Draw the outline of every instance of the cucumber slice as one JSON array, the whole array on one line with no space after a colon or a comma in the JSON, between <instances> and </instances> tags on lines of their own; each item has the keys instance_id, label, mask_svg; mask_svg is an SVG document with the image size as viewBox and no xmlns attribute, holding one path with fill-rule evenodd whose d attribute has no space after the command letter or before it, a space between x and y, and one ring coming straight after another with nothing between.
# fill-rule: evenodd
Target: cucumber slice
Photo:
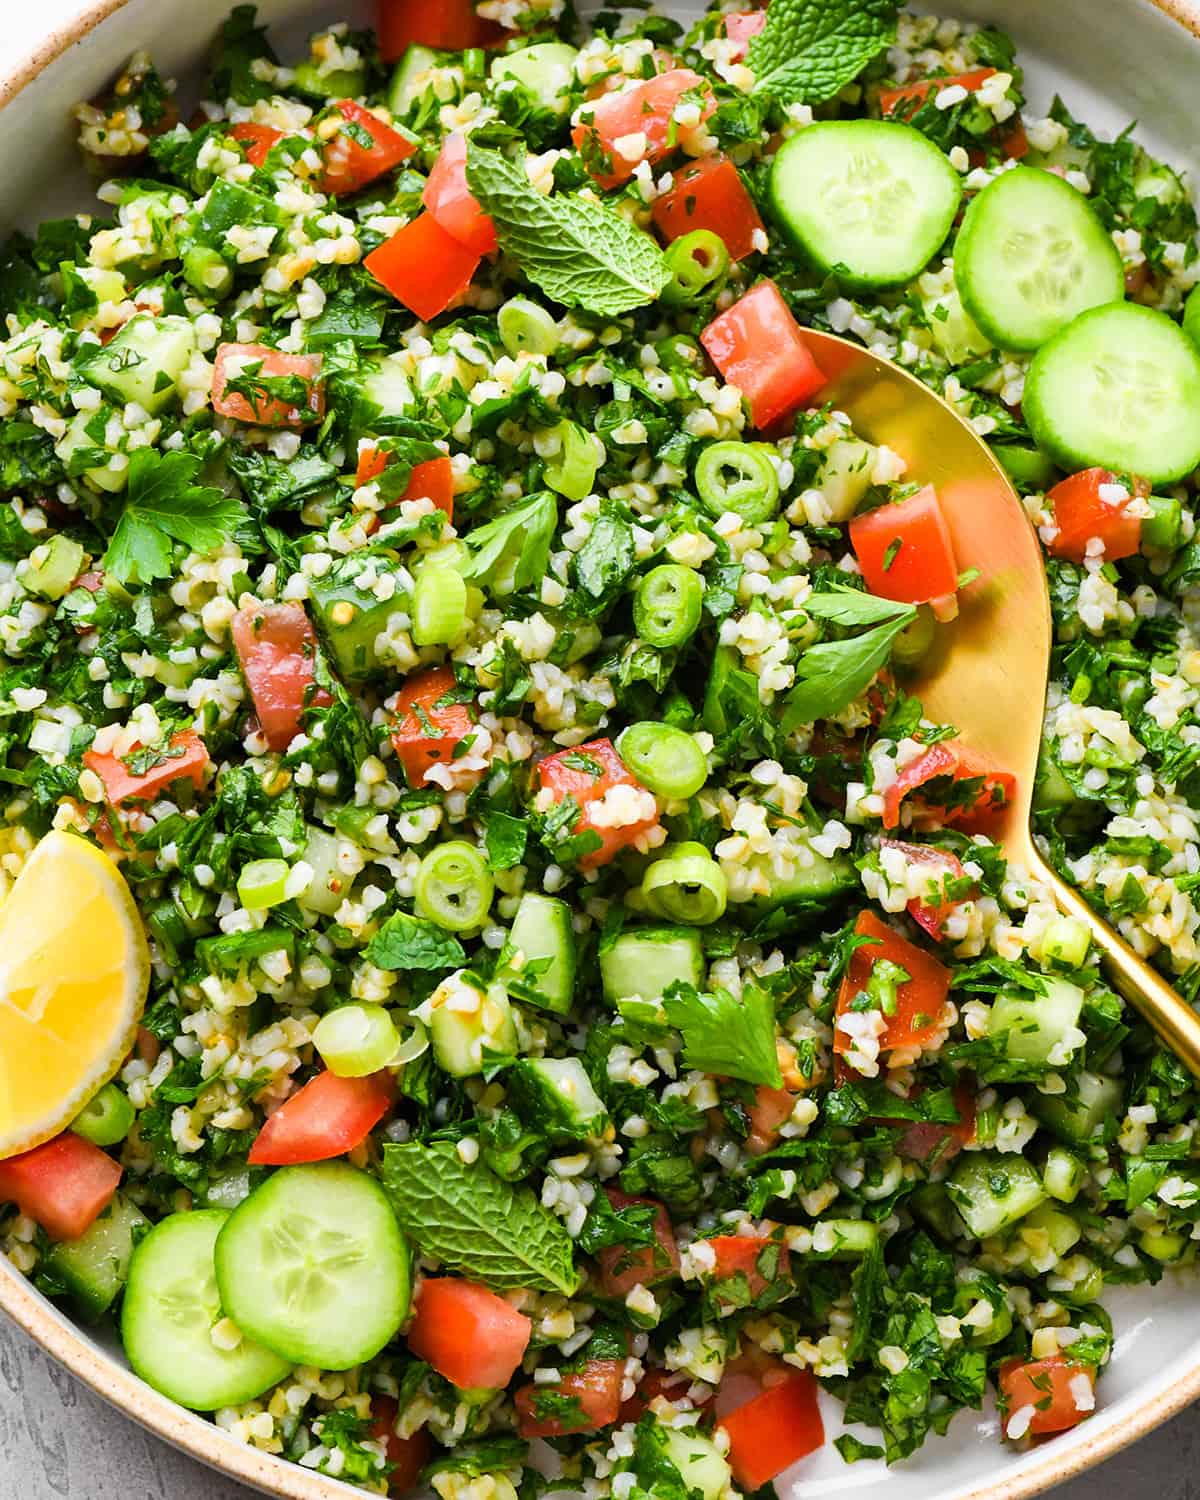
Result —
<instances>
[{"instance_id":1,"label":"cucumber slice","mask_svg":"<svg viewBox=\"0 0 1200 1500\"><path fill-rule=\"evenodd\" d=\"M1184 306L1182 323L1183 331L1193 344L1200 348L1200 287L1193 287L1186 300Z\"/></svg>"},{"instance_id":2,"label":"cucumber slice","mask_svg":"<svg viewBox=\"0 0 1200 1500\"><path fill-rule=\"evenodd\" d=\"M1084 196L1055 174L1021 165L992 180L968 206L954 249L955 281L967 312L986 336L1003 349L1036 350L1082 311L1122 299L1125 290L1122 260L1110 236Z\"/></svg>"},{"instance_id":3,"label":"cucumber slice","mask_svg":"<svg viewBox=\"0 0 1200 1500\"><path fill-rule=\"evenodd\" d=\"M567 1014L572 1004L576 970L575 938L569 905L561 900L534 892L527 892L522 897L507 940L512 949L525 957L520 970L507 963L497 970L496 977L520 1000L560 1014Z\"/></svg>"},{"instance_id":4,"label":"cucumber slice","mask_svg":"<svg viewBox=\"0 0 1200 1500\"><path fill-rule=\"evenodd\" d=\"M55 1243L46 1254L45 1268L67 1287L86 1319L96 1320L109 1308L126 1282L133 1250L133 1232L148 1227L148 1219L131 1203L118 1193L104 1212L79 1239Z\"/></svg>"},{"instance_id":5,"label":"cucumber slice","mask_svg":"<svg viewBox=\"0 0 1200 1500\"><path fill-rule=\"evenodd\" d=\"M358 588L356 581L357 572L343 567L310 582L310 595L316 614L316 624L342 678L351 683L363 682L378 666L375 640L387 630L390 616L409 609L410 595L399 588L385 599L372 591ZM377 571L382 572L387 569L382 564Z\"/></svg>"},{"instance_id":6,"label":"cucumber slice","mask_svg":"<svg viewBox=\"0 0 1200 1500\"><path fill-rule=\"evenodd\" d=\"M1064 980L1051 980L1046 995L1036 995L1028 991L1013 991L1000 994L992 1006L988 1019L988 1034L993 1037L1004 1037L1006 1055L1012 1059L1045 1063L1055 1066L1066 1065L1083 1038L1078 1026L1084 995L1079 987Z\"/></svg>"},{"instance_id":7,"label":"cucumber slice","mask_svg":"<svg viewBox=\"0 0 1200 1500\"><path fill-rule=\"evenodd\" d=\"M212 1329L224 1316L213 1265L214 1245L229 1216L218 1209L175 1214L159 1222L134 1251L122 1310L121 1333L127 1358L135 1373L163 1394L189 1409L209 1411L250 1401L286 1377L293 1362L244 1338L234 1349L223 1349L213 1342Z\"/></svg>"},{"instance_id":8,"label":"cucumber slice","mask_svg":"<svg viewBox=\"0 0 1200 1500\"><path fill-rule=\"evenodd\" d=\"M386 101L389 109L395 116L403 116L418 96L415 80L421 75L437 65L437 56L430 48L418 44L409 46L395 67L388 84Z\"/></svg>"},{"instance_id":9,"label":"cucumber slice","mask_svg":"<svg viewBox=\"0 0 1200 1500\"><path fill-rule=\"evenodd\" d=\"M1075 1090L1072 1094L1050 1096L1035 1093L1030 1104L1031 1111L1051 1133L1068 1144L1106 1143L1114 1137L1123 1111L1123 1091L1119 1080L1082 1070L1074 1081Z\"/></svg>"},{"instance_id":10,"label":"cucumber slice","mask_svg":"<svg viewBox=\"0 0 1200 1500\"><path fill-rule=\"evenodd\" d=\"M1200 463L1200 354L1176 323L1160 311L1122 301L1081 314L1038 351L1030 365L1022 407L1037 444L1069 472L1093 466L1141 476L1153 483L1170 483L1185 477Z\"/></svg>"},{"instance_id":11,"label":"cucumber slice","mask_svg":"<svg viewBox=\"0 0 1200 1500\"><path fill-rule=\"evenodd\" d=\"M178 393L178 381L190 362L195 346L195 332L188 318L173 316L156 318L146 314L139 314L126 323L107 346L96 346L76 359L77 369L87 382L115 401L122 403L135 402L152 415L163 409Z\"/></svg>"},{"instance_id":12,"label":"cucumber slice","mask_svg":"<svg viewBox=\"0 0 1200 1500\"><path fill-rule=\"evenodd\" d=\"M408 1313L411 1281L409 1249L384 1191L374 1177L342 1162L290 1167L277 1172L230 1215L215 1243L216 1277L224 1307L240 1329L291 1362L333 1370L349 1369L374 1357L393 1338Z\"/></svg>"},{"instance_id":13,"label":"cucumber slice","mask_svg":"<svg viewBox=\"0 0 1200 1500\"><path fill-rule=\"evenodd\" d=\"M1011 1154L980 1152L963 1157L946 1185L948 1193L970 1233L980 1240L990 1238L1019 1221L1045 1201L1047 1196L1041 1180L1034 1168L1022 1158Z\"/></svg>"},{"instance_id":14,"label":"cucumber slice","mask_svg":"<svg viewBox=\"0 0 1200 1500\"><path fill-rule=\"evenodd\" d=\"M649 1000L658 1000L672 983L681 982L700 987L704 976L704 963L701 939L696 931L680 927L646 927L622 931L611 944L601 950L599 962L605 999L611 1004L637 996Z\"/></svg>"},{"instance_id":15,"label":"cucumber slice","mask_svg":"<svg viewBox=\"0 0 1200 1500\"><path fill-rule=\"evenodd\" d=\"M957 213L962 194L961 179L944 153L919 131L902 123L866 120L820 122L786 140L774 159L769 188L772 209L786 232L822 271L836 272L843 283L864 288L901 284L917 276L943 244Z\"/></svg>"},{"instance_id":16,"label":"cucumber slice","mask_svg":"<svg viewBox=\"0 0 1200 1500\"><path fill-rule=\"evenodd\" d=\"M507 79L515 80L530 92L543 107L562 115L568 113L569 101L567 95L574 77L574 67L578 54L577 49L559 40L535 44L498 57L491 64L492 79L498 82Z\"/></svg>"},{"instance_id":17,"label":"cucumber slice","mask_svg":"<svg viewBox=\"0 0 1200 1500\"><path fill-rule=\"evenodd\" d=\"M523 1120L541 1130L556 1144L567 1144L600 1136L608 1123L608 1115L578 1058L521 1058L506 1075L509 1102Z\"/></svg>"}]
</instances>

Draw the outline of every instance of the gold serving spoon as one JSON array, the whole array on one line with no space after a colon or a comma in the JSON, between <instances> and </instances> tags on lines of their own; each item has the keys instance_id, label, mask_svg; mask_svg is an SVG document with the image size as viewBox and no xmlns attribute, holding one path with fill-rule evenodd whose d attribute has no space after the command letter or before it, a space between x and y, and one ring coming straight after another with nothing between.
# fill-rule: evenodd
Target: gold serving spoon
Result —
<instances>
[{"instance_id":1,"label":"gold serving spoon","mask_svg":"<svg viewBox=\"0 0 1200 1500\"><path fill-rule=\"evenodd\" d=\"M1051 614L1041 548L1010 481L984 441L943 400L905 370L841 338L807 329L804 336L829 382L819 396L849 416L856 432L870 442L887 445L907 461L907 478L935 486L953 538L959 569L978 568L980 578L960 592L959 618L939 631L939 642L910 685L930 719L955 725L964 743L1016 777L1016 790L996 836L1010 860L1051 890L1060 910L1086 924L1114 988L1139 1011L1173 1052L1200 1078L1200 1016L1050 867L1035 845L1030 822L1033 789L1040 748L1051 648Z\"/></svg>"}]
</instances>

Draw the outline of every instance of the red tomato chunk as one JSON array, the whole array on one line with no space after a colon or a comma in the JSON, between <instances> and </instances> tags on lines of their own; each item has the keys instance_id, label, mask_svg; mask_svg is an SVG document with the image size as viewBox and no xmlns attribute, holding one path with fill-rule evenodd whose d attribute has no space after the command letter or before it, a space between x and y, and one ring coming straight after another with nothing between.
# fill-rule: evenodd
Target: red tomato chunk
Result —
<instances>
[{"instance_id":1,"label":"red tomato chunk","mask_svg":"<svg viewBox=\"0 0 1200 1500\"><path fill-rule=\"evenodd\" d=\"M411 787L426 786L428 770L436 764L451 765L456 747L473 731L474 722L467 704L442 702L456 687L453 670L447 666L426 670L409 679L401 690L395 708L395 720L391 735L392 743Z\"/></svg>"},{"instance_id":2,"label":"red tomato chunk","mask_svg":"<svg viewBox=\"0 0 1200 1500\"><path fill-rule=\"evenodd\" d=\"M727 39L737 45L732 55L732 60L740 60L746 56L750 43L766 26L766 9L758 11L729 13L724 18L725 32Z\"/></svg>"},{"instance_id":3,"label":"red tomato chunk","mask_svg":"<svg viewBox=\"0 0 1200 1500\"><path fill-rule=\"evenodd\" d=\"M947 776L953 781L978 783L977 790L954 792L947 806L924 805L922 822L952 825L969 832L992 832L1016 793L1016 779L1011 773L993 766L960 742L946 741L935 745L905 767L883 794L883 827L891 829L900 823L900 806L909 794L931 781Z\"/></svg>"},{"instance_id":4,"label":"red tomato chunk","mask_svg":"<svg viewBox=\"0 0 1200 1500\"><path fill-rule=\"evenodd\" d=\"M0 1202L15 1203L25 1216L39 1223L52 1240L73 1240L83 1235L110 1202L122 1177L122 1167L98 1147L69 1131L23 1154L0 1161Z\"/></svg>"},{"instance_id":5,"label":"red tomato chunk","mask_svg":"<svg viewBox=\"0 0 1200 1500\"><path fill-rule=\"evenodd\" d=\"M401 1495L417 1486L421 1471L433 1456L433 1445L427 1429L421 1427L408 1438L397 1436L395 1429L399 1406L394 1398L384 1395L373 1395L371 1403L372 1419L369 1435L372 1439L384 1443L387 1462L393 1467L388 1476L389 1494Z\"/></svg>"},{"instance_id":6,"label":"red tomato chunk","mask_svg":"<svg viewBox=\"0 0 1200 1500\"><path fill-rule=\"evenodd\" d=\"M623 1297L637 1285L651 1286L679 1275L680 1257L670 1220L665 1207L653 1199L629 1196L613 1188L605 1188L614 1210L634 1206L643 1206L655 1209L653 1226L656 1244L635 1248L619 1245L600 1250L596 1255L600 1270L598 1282L604 1296Z\"/></svg>"},{"instance_id":7,"label":"red tomato chunk","mask_svg":"<svg viewBox=\"0 0 1200 1500\"><path fill-rule=\"evenodd\" d=\"M796 1370L782 1365L763 1373L760 1392L721 1416L717 1425L727 1433L730 1445L728 1457L737 1484L748 1493L755 1491L824 1443L824 1430L817 1399L817 1381L809 1371Z\"/></svg>"},{"instance_id":8,"label":"red tomato chunk","mask_svg":"<svg viewBox=\"0 0 1200 1500\"><path fill-rule=\"evenodd\" d=\"M302 605L295 603L253 605L239 610L231 622L231 632L241 667L248 684L263 736L272 750L283 751L300 730L302 714L307 707L321 702L323 695L314 691L315 634Z\"/></svg>"},{"instance_id":9,"label":"red tomato chunk","mask_svg":"<svg viewBox=\"0 0 1200 1500\"><path fill-rule=\"evenodd\" d=\"M610 863L615 856L658 825L658 811L617 827L597 820L599 805L612 787L627 786L646 791L620 760L610 740L604 738L546 757L534 771L538 784L551 792L556 804L571 796L580 809L580 817L573 830L574 835L589 830L600 838L602 846L580 857L579 868L594 868Z\"/></svg>"},{"instance_id":10,"label":"red tomato chunk","mask_svg":"<svg viewBox=\"0 0 1200 1500\"><path fill-rule=\"evenodd\" d=\"M229 133L244 147L246 159L255 168L262 167L271 149L277 141L283 138L283 132L269 125L246 121L233 125Z\"/></svg>"},{"instance_id":11,"label":"red tomato chunk","mask_svg":"<svg viewBox=\"0 0 1200 1500\"><path fill-rule=\"evenodd\" d=\"M361 105L349 99L340 101L333 106L346 123L324 146L320 186L323 192L337 196L355 193L415 153L416 143L393 129Z\"/></svg>"},{"instance_id":12,"label":"red tomato chunk","mask_svg":"<svg viewBox=\"0 0 1200 1500\"><path fill-rule=\"evenodd\" d=\"M711 1248L715 1257L715 1263L711 1276L718 1281L727 1280L741 1275L745 1278L751 1299L757 1299L772 1284L789 1273L789 1251L780 1242L742 1235L723 1235L703 1242Z\"/></svg>"},{"instance_id":13,"label":"red tomato chunk","mask_svg":"<svg viewBox=\"0 0 1200 1500\"><path fill-rule=\"evenodd\" d=\"M286 354L262 344L220 344L216 355L211 391L212 406L218 414L231 419L267 427L301 427L322 420L325 406L324 388L319 381L323 356ZM237 391L227 393L227 384L244 376L255 386L264 378L270 380L299 377L307 387L306 399L296 405L272 395L268 387L257 387L249 397Z\"/></svg>"},{"instance_id":14,"label":"red tomato chunk","mask_svg":"<svg viewBox=\"0 0 1200 1500\"><path fill-rule=\"evenodd\" d=\"M431 321L466 292L480 260L479 254L468 249L444 230L431 213L422 213L366 257L363 264L379 283L423 321Z\"/></svg>"},{"instance_id":15,"label":"red tomato chunk","mask_svg":"<svg viewBox=\"0 0 1200 1500\"><path fill-rule=\"evenodd\" d=\"M598 1430L615 1422L620 1411L625 1362L621 1360L589 1360L581 1371L564 1375L558 1382L550 1385L529 1384L515 1392L514 1401L518 1415L518 1431L523 1438L562 1436L568 1434ZM538 1404L546 1396L552 1397L553 1412ZM563 1401L573 1403L569 1410L561 1410Z\"/></svg>"},{"instance_id":16,"label":"red tomato chunk","mask_svg":"<svg viewBox=\"0 0 1200 1500\"><path fill-rule=\"evenodd\" d=\"M356 1078L344 1078L325 1070L308 1082L266 1120L247 1156L252 1165L290 1165L328 1160L346 1154L360 1145L391 1108L395 1091L390 1075L384 1072Z\"/></svg>"},{"instance_id":17,"label":"red tomato chunk","mask_svg":"<svg viewBox=\"0 0 1200 1500\"><path fill-rule=\"evenodd\" d=\"M106 800L115 808L130 799L146 800L178 780L188 778L198 790L203 786L208 754L204 743L194 731L189 729L173 734L164 751L149 752L139 745L123 757L89 750L83 756L83 763L99 776L104 785ZM146 766L143 771L134 768L144 761Z\"/></svg>"},{"instance_id":18,"label":"red tomato chunk","mask_svg":"<svg viewBox=\"0 0 1200 1500\"><path fill-rule=\"evenodd\" d=\"M1069 1429L1091 1414L1094 1407L1095 1367L1054 1354L1041 1360L1022 1361L1019 1357L1008 1361L1000 1368L999 1389L1005 1416L1005 1434L1015 1438L1056 1433Z\"/></svg>"},{"instance_id":19,"label":"red tomato chunk","mask_svg":"<svg viewBox=\"0 0 1200 1500\"><path fill-rule=\"evenodd\" d=\"M688 69L672 69L620 93L603 94L584 109L584 117L571 135L595 181L607 189L629 180L642 159L654 164L675 148L678 129L672 115L688 93L695 91L700 105L700 119L707 119L716 107L711 91L702 78ZM628 146L633 155L625 155L619 146Z\"/></svg>"},{"instance_id":20,"label":"red tomato chunk","mask_svg":"<svg viewBox=\"0 0 1200 1500\"><path fill-rule=\"evenodd\" d=\"M965 879L965 872L961 863L953 853L933 847L884 839L880 841L881 849L900 850L908 863L927 866L929 898L911 898L907 904L907 912L927 933L938 941L942 940L945 921L967 897L951 900L942 899L946 881L959 881Z\"/></svg>"},{"instance_id":21,"label":"red tomato chunk","mask_svg":"<svg viewBox=\"0 0 1200 1500\"><path fill-rule=\"evenodd\" d=\"M880 113L885 116L895 113L899 104L905 106L901 112L906 118L928 98L931 93L938 94L948 87L960 86L970 93L977 91L987 79L993 76L996 70L990 67L984 67L959 74L917 80L881 91L879 97Z\"/></svg>"},{"instance_id":22,"label":"red tomato chunk","mask_svg":"<svg viewBox=\"0 0 1200 1500\"><path fill-rule=\"evenodd\" d=\"M414 1304L414 1317L407 1339L411 1352L431 1365L439 1374L461 1389L498 1389L507 1385L520 1365L532 1333L532 1322L502 1297L482 1286L455 1277L426 1278L419 1287Z\"/></svg>"},{"instance_id":23,"label":"red tomato chunk","mask_svg":"<svg viewBox=\"0 0 1200 1500\"><path fill-rule=\"evenodd\" d=\"M880 506L853 519L849 526L850 539L869 591L882 598L917 604L954 594L958 585L958 571L950 532L933 486L926 486L905 499Z\"/></svg>"},{"instance_id":24,"label":"red tomato chunk","mask_svg":"<svg viewBox=\"0 0 1200 1500\"><path fill-rule=\"evenodd\" d=\"M878 1040L880 1053L896 1048L923 1047L942 1031L942 1016L950 985L950 972L935 957L904 939L868 910L862 911L855 924L855 933L876 940L856 948L838 993L837 1017L852 1013L854 1000L867 989L875 964L885 959L903 969L910 977L897 985L894 1012L885 1016L886 1024ZM850 1034L837 1025L834 1037L834 1053L845 1056L854 1047Z\"/></svg>"},{"instance_id":25,"label":"red tomato chunk","mask_svg":"<svg viewBox=\"0 0 1200 1500\"><path fill-rule=\"evenodd\" d=\"M449 457L440 457L413 465L405 492L393 505L422 498L428 499L452 521L454 488L453 466ZM387 466L389 455L387 449L371 445L362 448L358 455L355 486L360 487L380 477Z\"/></svg>"},{"instance_id":26,"label":"red tomato chunk","mask_svg":"<svg viewBox=\"0 0 1200 1500\"><path fill-rule=\"evenodd\" d=\"M1119 476L1103 468L1091 468L1072 475L1056 484L1049 493L1057 533L1047 546L1053 556L1081 563L1089 554L1089 543L1098 540L1103 546L1103 559L1114 562L1138 552L1141 539L1141 517L1127 513L1131 501L1149 496L1151 486L1139 479L1130 484Z\"/></svg>"},{"instance_id":27,"label":"red tomato chunk","mask_svg":"<svg viewBox=\"0 0 1200 1500\"><path fill-rule=\"evenodd\" d=\"M913 1122L903 1132L897 1141L896 1150L899 1155L928 1163L932 1158L941 1163L947 1162L974 1140L976 1124L976 1100L974 1091L967 1082L961 1081L954 1087L954 1099L959 1115L959 1122L953 1125L924 1121Z\"/></svg>"},{"instance_id":28,"label":"red tomato chunk","mask_svg":"<svg viewBox=\"0 0 1200 1500\"><path fill-rule=\"evenodd\" d=\"M498 247L495 225L468 187L466 177L467 139L460 131L446 137L422 194L422 203L441 228L467 249L481 256L492 252Z\"/></svg>"},{"instance_id":29,"label":"red tomato chunk","mask_svg":"<svg viewBox=\"0 0 1200 1500\"><path fill-rule=\"evenodd\" d=\"M757 248L754 242L756 232L765 230L762 221L736 167L728 158L718 155L681 168L673 174L673 185L670 191L657 199L652 210L652 218L660 233L669 242L695 230L706 230L716 234L724 243L732 260L741 260Z\"/></svg>"},{"instance_id":30,"label":"red tomato chunk","mask_svg":"<svg viewBox=\"0 0 1200 1500\"><path fill-rule=\"evenodd\" d=\"M753 425L761 431L810 401L827 381L804 340L800 329L774 283L764 279L705 328L699 338L725 381L739 389L749 405Z\"/></svg>"},{"instance_id":31,"label":"red tomato chunk","mask_svg":"<svg viewBox=\"0 0 1200 1500\"><path fill-rule=\"evenodd\" d=\"M493 45L505 35L499 26L478 16L471 0L379 0L376 28L382 60L386 62L396 61L411 45L420 45L434 50L459 51Z\"/></svg>"},{"instance_id":32,"label":"red tomato chunk","mask_svg":"<svg viewBox=\"0 0 1200 1500\"><path fill-rule=\"evenodd\" d=\"M753 1155L765 1154L779 1137L779 1128L789 1119L796 1104L797 1094L783 1088L775 1089L760 1085L756 1089L755 1100L748 1113L752 1131L746 1141L746 1150Z\"/></svg>"}]
</instances>

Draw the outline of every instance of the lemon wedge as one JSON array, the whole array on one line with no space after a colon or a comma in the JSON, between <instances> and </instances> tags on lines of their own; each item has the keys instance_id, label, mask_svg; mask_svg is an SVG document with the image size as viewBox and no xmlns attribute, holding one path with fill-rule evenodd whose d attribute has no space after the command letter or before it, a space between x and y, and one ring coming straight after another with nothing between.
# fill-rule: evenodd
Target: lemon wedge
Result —
<instances>
[{"instance_id":1,"label":"lemon wedge","mask_svg":"<svg viewBox=\"0 0 1200 1500\"><path fill-rule=\"evenodd\" d=\"M105 853L78 837L54 830L40 841L0 909L0 1159L28 1150L64 1129L98 1088L114 1075L132 1044L148 988L150 959L142 924L130 890L116 865Z\"/></svg>"}]
</instances>

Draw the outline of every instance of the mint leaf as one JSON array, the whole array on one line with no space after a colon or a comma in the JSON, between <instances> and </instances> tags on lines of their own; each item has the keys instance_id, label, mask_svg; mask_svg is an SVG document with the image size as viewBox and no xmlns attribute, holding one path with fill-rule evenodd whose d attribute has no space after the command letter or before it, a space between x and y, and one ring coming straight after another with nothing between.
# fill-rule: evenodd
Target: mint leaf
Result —
<instances>
[{"instance_id":1,"label":"mint leaf","mask_svg":"<svg viewBox=\"0 0 1200 1500\"><path fill-rule=\"evenodd\" d=\"M465 962L465 953L458 939L432 922L398 911L386 920L366 948L365 956L369 962L384 970L429 971L457 968Z\"/></svg>"},{"instance_id":2,"label":"mint leaf","mask_svg":"<svg viewBox=\"0 0 1200 1500\"><path fill-rule=\"evenodd\" d=\"M670 279L663 253L652 239L602 203L580 196L543 196L530 183L523 165L512 163L499 153L470 145L466 170L468 185L495 223L501 248L518 262L523 273L555 301L603 315L616 315L653 302Z\"/></svg>"},{"instance_id":3,"label":"mint leaf","mask_svg":"<svg viewBox=\"0 0 1200 1500\"><path fill-rule=\"evenodd\" d=\"M917 615L914 605L896 606L901 611L860 635L849 639L823 642L807 649L796 664L796 684L786 696L781 728L786 735L797 727L837 713L857 697L887 662L896 636Z\"/></svg>"},{"instance_id":4,"label":"mint leaf","mask_svg":"<svg viewBox=\"0 0 1200 1500\"><path fill-rule=\"evenodd\" d=\"M897 0L770 0L765 28L751 41L747 61L755 75L756 87L785 104L799 103L818 104L831 99L895 39Z\"/></svg>"},{"instance_id":5,"label":"mint leaf","mask_svg":"<svg viewBox=\"0 0 1200 1500\"><path fill-rule=\"evenodd\" d=\"M526 1289L574 1294L581 1280L574 1266L574 1244L560 1220L543 1208L530 1189L505 1182L481 1162L463 1163L453 1142L441 1141L426 1145L414 1142L383 1147L382 1179L399 1222L424 1255L437 1259L446 1270L467 1276L497 1291Z\"/></svg>"},{"instance_id":6,"label":"mint leaf","mask_svg":"<svg viewBox=\"0 0 1200 1500\"><path fill-rule=\"evenodd\" d=\"M172 541L178 541L196 553L209 553L228 539L246 514L241 504L218 489L193 484L201 466L198 458L186 452L161 452L141 447L130 454L126 503L103 559L103 568L124 583L143 583L172 576Z\"/></svg>"},{"instance_id":7,"label":"mint leaf","mask_svg":"<svg viewBox=\"0 0 1200 1500\"><path fill-rule=\"evenodd\" d=\"M686 1067L769 1087L780 1088L783 1082L776 1053L774 1004L769 994L757 984L747 984L740 1000L721 988L707 994L682 983L674 984L662 1002L669 1023L680 1031L684 1042L683 1060Z\"/></svg>"}]
</instances>

